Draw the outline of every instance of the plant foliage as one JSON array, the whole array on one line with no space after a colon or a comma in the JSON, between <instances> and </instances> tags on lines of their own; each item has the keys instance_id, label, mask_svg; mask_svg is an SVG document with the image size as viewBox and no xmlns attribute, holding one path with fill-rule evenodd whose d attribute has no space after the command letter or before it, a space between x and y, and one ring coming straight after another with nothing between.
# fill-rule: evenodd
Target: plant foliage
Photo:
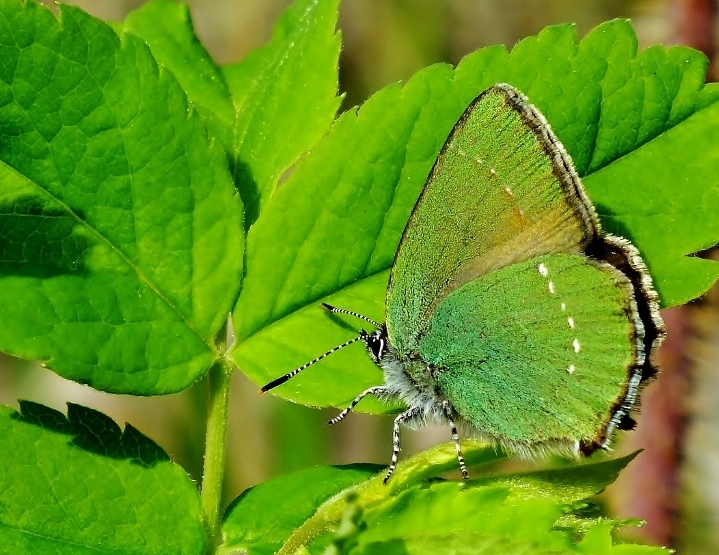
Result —
<instances>
[{"instance_id":1,"label":"plant foliage","mask_svg":"<svg viewBox=\"0 0 719 555\"><path fill-rule=\"evenodd\" d=\"M607 230L630 238L644 255L666 308L702 295L719 275L718 264L692 255L719 241L719 87L704 84L707 61L699 52L683 47L652 47L638 54L635 34L627 20L607 21L579 41L572 25L552 26L513 47L492 46L468 55L456 68L441 64L421 70L405 84L389 86L338 117L338 0L298 0L281 16L271 42L236 64L218 67L197 39L186 7L167 0L153 0L114 28L73 7L59 6L59 17L33 0L0 0L0 351L39 362L62 376L107 392L150 395L183 390L218 364L233 362L257 383L264 383L356 334L355 322L320 311L322 300L381 319L388 272L403 228L447 134L471 100L496 81L513 84L541 109L573 158ZM464 448L475 479L462 484L435 478L456 464L453 446L439 446L403 463L387 487L375 466L318 467L278 478L241 494L226 511L218 553L456 553L546 553L653 554L662 549L614 543L611 533L618 525L586 501L614 480L629 458L523 474L493 475L493 465L502 455L469 440ZM123 431L104 414L71 404L67 415L24 401L19 412L4 407L0 413L0 553L214 553L196 487L157 445L129 425ZM327 359L277 391L282 397L314 406L343 406L361 390L382 380L378 368L352 347ZM225 344L228 313L237 341ZM363 410L389 410L369 401Z\"/></svg>"}]
</instances>

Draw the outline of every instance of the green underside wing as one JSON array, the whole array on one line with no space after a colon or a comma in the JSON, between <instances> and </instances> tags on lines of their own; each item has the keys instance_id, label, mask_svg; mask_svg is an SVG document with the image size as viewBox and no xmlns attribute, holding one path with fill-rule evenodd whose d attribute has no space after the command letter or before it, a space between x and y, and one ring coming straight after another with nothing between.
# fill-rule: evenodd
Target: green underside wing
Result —
<instances>
[{"instance_id":1,"label":"green underside wing","mask_svg":"<svg viewBox=\"0 0 719 555\"><path fill-rule=\"evenodd\" d=\"M623 393L629 365L636 356L630 307L632 288L627 278L612 267L578 255L547 255L501 269L476 279L450 294L433 313L426 335L421 338L419 351L424 361L444 370L436 373L437 384L464 418L482 432L518 447L530 447L533 442L561 442L569 447L594 436L608 418L608 409Z\"/></svg>"}]
</instances>

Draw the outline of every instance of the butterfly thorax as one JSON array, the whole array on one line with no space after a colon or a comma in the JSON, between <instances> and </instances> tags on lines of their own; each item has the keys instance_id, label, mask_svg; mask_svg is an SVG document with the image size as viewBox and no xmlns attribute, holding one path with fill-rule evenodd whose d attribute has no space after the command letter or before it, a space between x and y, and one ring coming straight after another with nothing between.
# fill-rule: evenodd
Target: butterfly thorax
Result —
<instances>
[{"instance_id":1,"label":"butterfly thorax","mask_svg":"<svg viewBox=\"0 0 719 555\"><path fill-rule=\"evenodd\" d=\"M442 407L444 399L438 389L434 375L437 370L417 356L401 354L390 342L385 324L370 334L363 331L362 338L371 359L382 368L388 397L401 399L410 408L420 408L422 415L420 421L429 422L444 422L445 416Z\"/></svg>"}]
</instances>

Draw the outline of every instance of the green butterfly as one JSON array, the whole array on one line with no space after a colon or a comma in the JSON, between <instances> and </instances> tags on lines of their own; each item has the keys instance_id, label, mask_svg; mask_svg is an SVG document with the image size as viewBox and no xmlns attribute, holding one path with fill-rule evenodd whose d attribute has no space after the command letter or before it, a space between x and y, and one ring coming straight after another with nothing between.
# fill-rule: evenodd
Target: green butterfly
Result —
<instances>
[{"instance_id":1,"label":"green butterfly","mask_svg":"<svg viewBox=\"0 0 719 555\"><path fill-rule=\"evenodd\" d=\"M357 313L325 305L331 312L352 314L377 326L266 385L263 392L277 386L331 353L361 339L373 361L383 369L385 384L365 390L330 423L340 422L365 396L401 399L408 408L394 419L392 459L384 482L393 474L398 459L400 424L416 426L429 422L450 424L463 477L468 477L455 421L474 433L522 455L551 450L576 456L607 448L614 430L634 428L631 412L643 383L657 373L654 356L665 335L656 292L638 250L628 240L601 232L600 222L569 157L542 114L511 86L501 83L483 92L466 110L447 139L406 226L391 271L386 300L386 324L380 324Z\"/></svg>"}]
</instances>

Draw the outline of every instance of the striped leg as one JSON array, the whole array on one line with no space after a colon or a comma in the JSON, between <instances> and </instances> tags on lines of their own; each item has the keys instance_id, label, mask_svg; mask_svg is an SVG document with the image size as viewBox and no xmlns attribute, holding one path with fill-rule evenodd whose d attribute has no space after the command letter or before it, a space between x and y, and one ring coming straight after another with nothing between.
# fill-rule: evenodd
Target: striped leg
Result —
<instances>
[{"instance_id":1,"label":"striped leg","mask_svg":"<svg viewBox=\"0 0 719 555\"><path fill-rule=\"evenodd\" d=\"M400 450L400 424L420 415L421 411L419 407L415 407L404 412L397 416L394 421L393 434L393 449L390 466L384 479L383 482L386 485L388 481L394 472L397 464Z\"/></svg>"},{"instance_id":2,"label":"striped leg","mask_svg":"<svg viewBox=\"0 0 719 555\"><path fill-rule=\"evenodd\" d=\"M455 444L459 464L462 475L465 480L469 479L469 476L464 459L461 452L461 448L457 428L452 418L452 410L449 402L445 400L443 403L443 407L451 428L452 438Z\"/></svg>"},{"instance_id":3,"label":"striped leg","mask_svg":"<svg viewBox=\"0 0 719 555\"><path fill-rule=\"evenodd\" d=\"M335 417L329 420L328 424L332 425L337 423L344 419L364 397L369 395L380 396L386 393L386 387L382 386L376 386L367 389L355 398L348 407L341 412Z\"/></svg>"}]
</instances>

